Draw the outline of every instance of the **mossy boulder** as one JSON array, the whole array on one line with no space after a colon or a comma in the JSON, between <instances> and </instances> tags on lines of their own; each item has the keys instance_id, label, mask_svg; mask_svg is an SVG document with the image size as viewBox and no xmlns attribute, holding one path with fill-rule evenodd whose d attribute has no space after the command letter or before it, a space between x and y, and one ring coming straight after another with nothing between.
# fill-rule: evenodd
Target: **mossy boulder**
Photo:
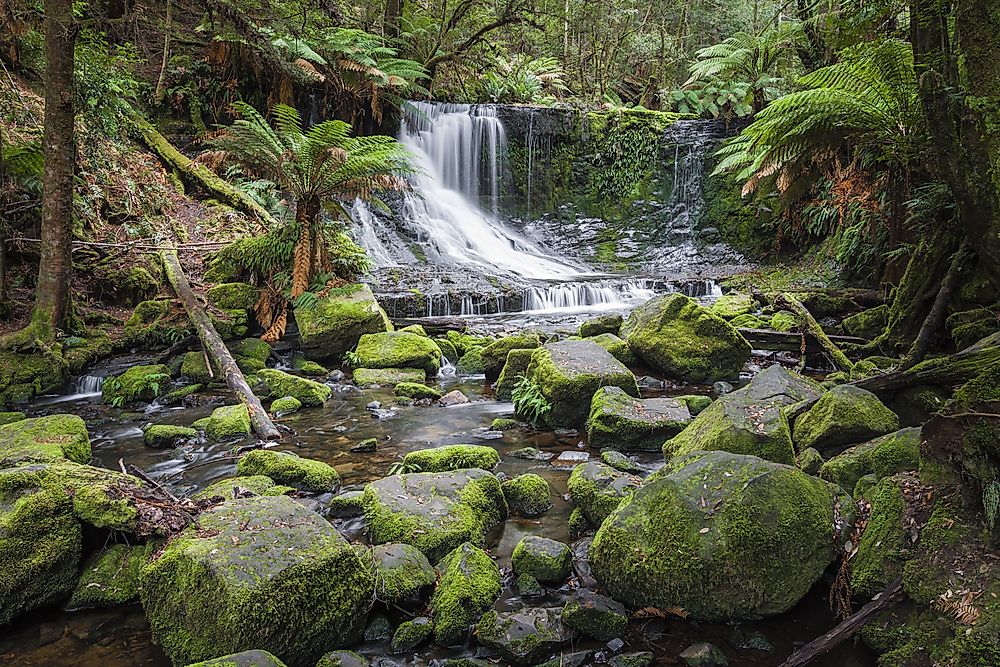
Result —
<instances>
[{"instance_id":1,"label":"mossy boulder","mask_svg":"<svg viewBox=\"0 0 1000 667\"><path fill-rule=\"evenodd\" d=\"M214 368L210 371L205 356L202 352L191 351L184 354L182 360L180 371L181 376L193 383L207 384L214 381L217 382L221 379L221 375L218 369Z\"/></svg>"},{"instance_id":2,"label":"mossy boulder","mask_svg":"<svg viewBox=\"0 0 1000 667\"><path fill-rule=\"evenodd\" d=\"M408 653L428 639L433 633L433 622L427 617L418 617L411 620L405 621L398 626L394 632L390 644L391 653L397 654Z\"/></svg>"},{"instance_id":3,"label":"mossy boulder","mask_svg":"<svg viewBox=\"0 0 1000 667\"><path fill-rule=\"evenodd\" d=\"M251 431L251 424L247 406L243 404L221 406L213 410L212 414L205 421L203 427L207 436L215 440L219 440L249 435ZM199 426L196 422L195 427Z\"/></svg>"},{"instance_id":4,"label":"mossy boulder","mask_svg":"<svg viewBox=\"0 0 1000 667\"><path fill-rule=\"evenodd\" d=\"M632 474L641 474L644 470L631 457L614 450L604 448L601 452L600 460L604 463L619 471Z\"/></svg>"},{"instance_id":5,"label":"mossy boulder","mask_svg":"<svg viewBox=\"0 0 1000 667\"><path fill-rule=\"evenodd\" d=\"M768 327L772 330L786 332L798 329L801 325L801 321L797 315L789 311L783 310L773 313L768 322Z\"/></svg>"},{"instance_id":6,"label":"mossy boulder","mask_svg":"<svg viewBox=\"0 0 1000 667\"><path fill-rule=\"evenodd\" d=\"M437 581L435 570L421 551L415 547L405 544L385 544L372 547L371 554L378 574L376 591L378 599L388 604L400 605L415 601L419 602L422 593L434 585Z\"/></svg>"},{"instance_id":7,"label":"mossy boulder","mask_svg":"<svg viewBox=\"0 0 1000 667\"><path fill-rule=\"evenodd\" d=\"M732 327L739 329L765 329L769 327L769 322L753 314L741 314L729 320Z\"/></svg>"},{"instance_id":8,"label":"mossy boulder","mask_svg":"<svg viewBox=\"0 0 1000 667\"><path fill-rule=\"evenodd\" d=\"M642 482L641 478L618 471L607 465L594 461L589 461L574 467L568 481L568 490L573 501L592 525L599 525L627 498L638 489Z\"/></svg>"},{"instance_id":9,"label":"mossy boulder","mask_svg":"<svg viewBox=\"0 0 1000 667\"><path fill-rule=\"evenodd\" d=\"M266 363L272 354L272 349L270 344L257 338L245 338L229 344L228 346L233 355L237 357L242 357Z\"/></svg>"},{"instance_id":10,"label":"mossy boulder","mask_svg":"<svg viewBox=\"0 0 1000 667\"><path fill-rule=\"evenodd\" d=\"M213 286L207 290L206 295L208 302L215 307L226 310L250 310L254 308L260 296L260 290L252 285L245 283L224 283Z\"/></svg>"},{"instance_id":11,"label":"mossy boulder","mask_svg":"<svg viewBox=\"0 0 1000 667\"><path fill-rule=\"evenodd\" d=\"M815 448L807 448L798 454L796 463L800 470L810 475L818 475L824 463L822 455Z\"/></svg>"},{"instance_id":12,"label":"mossy boulder","mask_svg":"<svg viewBox=\"0 0 1000 667\"><path fill-rule=\"evenodd\" d=\"M261 496L268 496L283 495L292 489L292 487L276 484L271 478L264 475L250 475L224 478L213 482L193 495L191 499L198 500L220 497L227 500L234 498L234 490L239 489Z\"/></svg>"},{"instance_id":13,"label":"mossy boulder","mask_svg":"<svg viewBox=\"0 0 1000 667\"><path fill-rule=\"evenodd\" d=\"M613 356L624 364L629 365L635 365L638 359L627 342L613 334L607 333L588 338L605 349Z\"/></svg>"},{"instance_id":14,"label":"mossy boulder","mask_svg":"<svg viewBox=\"0 0 1000 667\"><path fill-rule=\"evenodd\" d=\"M285 663L272 654L266 651L254 649L231 654L187 665L187 667L287 667Z\"/></svg>"},{"instance_id":15,"label":"mossy boulder","mask_svg":"<svg viewBox=\"0 0 1000 667\"><path fill-rule=\"evenodd\" d=\"M446 338L435 338L434 341L440 350L442 355L442 359L447 359L452 362L457 361L461 355L460 355L452 342Z\"/></svg>"},{"instance_id":16,"label":"mossy boulder","mask_svg":"<svg viewBox=\"0 0 1000 667\"><path fill-rule=\"evenodd\" d=\"M522 423L518 420L513 418L500 417L492 420L490 424L489 430L494 431L509 431L520 427Z\"/></svg>"},{"instance_id":17,"label":"mossy boulder","mask_svg":"<svg viewBox=\"0 0 1000 667\"><path fill-rule=\"evenodd\" d=\"M352 371L352 380L357 387L370 388L385 386L395 386L402 383L423 383L428 376L423 369L399 368L377 369L357 368Z\"/></svg>"},{"instance_id":18,"label":"mossy boulder","mask_svg":"<svg viewBox=\"0 0 1000 667\"><path fill-rule=\"evenodd\" d=\"M0 426L1 426L16 422L21 421L27 418L26 414L22 412L12 411L7 412L0 412Z\"/></svg>"},{"instance_id":19,"label":"mossy boulder","mask_svg":"<svg viewBox=\"0 0 1000 667\"><path fill-rule=\"evenodd\" d=\"M17 403L25 402L35 395L54 389L65 381L68 371L63 364L56 362L47 355L38 353L34 354L26 354L4 351L0 351L0 408L10 407Z\"/></svg>"},{"instance_id":20,"label":"mossy boulder","mask_svg":"<svg viewBox=\"0 0 1000 667\"><path fill-rule=\"evenodd\" d=\"M841 323L844 330L847 334L871 340L879 336L886 328L889 316L889 306L884 304L879 306L862 311L844 318Z\"/></svg>"},{"instance_id":21,"label":"mossy boulder","mask_svg":"<svg viewBox=\"0 0 1000 667\"><path fill-rule=\"evenodd\" d=\"M284 397L276 399L271 403L270 409L273 414L280 416L295 413L304 405L299 399L292 396L284 396Z\"/></svg>"},{"instance_id":22,"label":"mossy boulder","mask_svg":"<svg viewBox=\"0 0 1000 667\"><path fill-rule=\"evenodd\" d=\"M482 369L488 383L496 382L507 361L508 352L515 349L535 349L541 345L541 341L537 333L526 333L499 339L482 348L480 354Z\"/></svg>"},{"instance_id":23,"label":"mossy boulder","mask_svg":"<svg viewBox=\"0 0 1000 667\"><path fill-rule=\"evenodd\" d=\"M421 369L430 377L435 376L440 368L441 352L437 345L432 340L414 333L400 332L385 332L362 335L356 348L357 366L370 369L389 368L410 368Z\"/></svg>"},{"instance_id":24,"label":"mossy boulder","mask_svg":"<svg viewBox=\"0 0 1000 667\"><path fill-rule=\"evenodd\" d=\"M682 395L674 397L678 400L684 403L687 407L692 416L696 416L712 404L712 399L710 396L702 395Z\"/></svg>"},{"instance_id":25,"label":"mossy boulder","mask_svg":"<svg viewBox=\"0 0 1000 667\"><path fill-rule=\"evenodd\" d=\"M264 475L278 483L302 490L316 492L332 492L340 485L340 479L336 470L324 462L300 457L290 453L272 450L258 449L243 455L237 464L237 474L244 476Z\"/></svg>"},{"instance_id":26,"label":"mossy boulder","mask_svg":"<svg viewBox=\"0 0 1000 667\"><path fill-rule=\"evenodd\" d=\"M725 319L729 320L738 316L752 313L757 309L758 305L755 299L750 294L737 292L731 292L721 296L711 305L710 309L712 313Z\"/></svg>"},{"instance_id":27,"label":"mossy boulder","mask_svg":"<svg viewBox=\"0 0 1000 667\"><path fill-rule=\"evenodd\" d=\"M542 514L552 507L552 503L550 499L551 492L548 482L538 474L532 473L526 473L502 482L501 487L510 511L517 512L526 517L534 517Z\"/></svg>"},{"instance_id":28,"label":"mossy boulder","mask_svg":"<svg viewBox=\"0 0 1000 667\"><path fill-rule=\"evenodd\" d=\"M197 437L198 433L196 429L182 426L161 424L154 424L147 427L143 433L143 441L147 446L155 448L170 448L175 446L180 443L191 440Z\"/></svg>"},{"instance_id":29,"label":"mossy boulder","mask_svg":"<svg viewBox=\"0 0 1000 667\"><path fill-rule=\"evenodd\" d=\"M747 386L722 396L704 410L679 434L662 445L666 458L700 450L719 450L739 454L749 454L775 462L791 465L795 460L791 430L784 409L803 400L814 399L822 395L823 389L813 381L786 370L778 365L773 365L756 375Z\"/></svg>"},{"instance_id":30,"label":"mossy boulder","mask_svg":"<svg viewBox=\"0 0 1000 667\"><path fill-rule=\"evenodd\" d=\"M197 383L195 384L190 384L169 392L160 398L161 405L170 406L183 403L185 399L200 391L205 385Z\"/></svg>"},{"instance_id":31,"label":"mossy boulder","mask_svg":"<svg viewBox=\"0 0 1000 667\"><path fill-rule=\"evenodd\" d=\"M618 313L600 315L589 319L581 324L578 333L581 338L587 338L594 337L604 334L612 334L617 336L623 323L623 317Z\"/></svg>"},{"instance_id":32,"label":"mossy boulder","mask_svg":"<svg viewBox=\"0 0 1000 667\"><path fill-rule=\"evenodd\" d=\"M139 401L152 401L170 390L171 373L168 367L162 364L133 366L118 375L107 378L102 386L103 401L114 405L123 405Z\"/></svg>"},{"instance_id":33,"label":"mossy boulder","mask_svg":"<svg viewBox=\"0 0 1000 667\"><path fill-rule=\"evenodd\" d=\"M581 340L567 340L548 344L533 351L530 363L525 375L533 381L543 396L551 405L551 409L545 416L546 423L552 427L575 426L583 424L587 417L591 399L597 390L605 386L617 386L630 396L639 396L635 378L630 370L603 348L589 339Z\"/></svg>"},{"instance_id":34,"label":"mossy boulder","mask_svg":"<svg viewBox=\"0 0 1000 667\"><path fill-rule=\"evenodd\" d=\"M711 382L736 377L750 356L750 344L727 322L682 294L671 294L657 297L634 309L622 327L620 335L644 362L675 379L690 382Z\"/></svg>"},{"instance_id":35,"label":"mossy boulder","mask_svg":"<svg viewBox=\"0 0 1000 667\"><path fill-rule=\"evenodd\" d=\"M456 372L460 375L468 376L471 375L479 375L485 373L485 365L482 356L483 347L473 347L460 357L455 366Z\"/></svg>"},{"instance_id":36,"label":"mossy boulder","mask_svg":"<svg viewBox=\"0 0 1000 667\"><path fill-rule=\"evenodd\" d=\"M322 406L330 397L332 392L331 388L324 384L275 369L261 369L257 374L274 396L290 396L296 398L305 406Z\"/></svg>"},{"instance_id":37,"label":"mossy boulder","mask_svg":"<svg viewBox=\"0 0 1000 667\"><path fill-rule=\"evenodd\" d=\"M913 499L913 491L919 492L920 486L913 474L903 474L883 479L864 494L871 506L869 518L855 554L852 558L850 572L852 590L858 595L869 598L882 591L892 580L901 575L904 562L912 549L912 542L908 536L910 532L904 518L911 512L907 512L908 501L903 489L911 489L909 498Z\"/></svg>"},{"instance_id":38,"label":"mossy boulder","mask_svg":"<svg viewBox=\"0 0 1000 667\"><path fill-rule=\"evenodd\" d=\"M446 334L447 338L453 345L459 357L463 355L475 347L484 347L495 341L493 337L482 335L474 335L453 330L449 330Z\"/></svg>"},{"instance_id":39,"label":"mossy boulder","mask_svg":"<svg viewBox=\"0 0 1000 667\"><path fill-rule=\"evenodd\" d=\"M308 306L295 308L294 314L299 330L299 343L305 357L322 362L327 360L339 361L345 353L355 347L363 335L391 331L391 325L385 313L377 302L369 287L362 284L354 284L331 290L322 298Z\"/></svg>"},{"instance_id":40,"label":"mossy boulder","mask_svg":"<svg viewBox=\"0 0 1000 667\"><path fill-rule=\"evenodd\" d=\"M395 387L395 393L397 396L415 399L429 399L436 400L442 397L442 393L438 390L423 383L415 382L400 382Z\"/></svg>"},{"instance_id":41,"label":"mossy boulder","mask_svg":"<svg viewBox=\"0 0 1000 667\"><path fill-rule=\"evenodd\" d=\"M21 420L0 426L0 464L23 455L28 455L41 459L65 458L78 463L88 463L93 455L85 422L79 416L66 414L57 414L48 416Z\"/></svg>"},{"instance_id":42,"label":"mossy boulder","mask_svg":"<svg viewBox=\"0 0 1000 667\"><path fill-rule=\"evenodd\" d=\"M315 667L369 667L370 663L368 659L356 652L340 650L327 653L320 660Z\"/></svg>"},{"instance_id":43,"label":"mossy boulder","mask_svg":"<svg viewBox=\"0 0 1000 667\"><path fill-rule=\"evenodd\" d=\"M149 300L137 304L131 316L125 321L123 343L128 346L141 347L147 348L167 345L193 332L188 320L175 316L170 301L166 300Z\"/></svg>"},{"instance_id":44,"label":"mossy boulder","mask_svg":"<svg viewBox=\"0 0 1000 667\"><path fill-rule=\"evenodd\" d=\"M797 295L800 301L816 319L820 319L828 317L840 316L846 313L857 311L858 307L849 296L824 292L807 292Z\"/></svg>"},{"instance_id":45,"label":"mossy boulder","mask_svg":"<svg viewBox=\"0 0 1000 667\"><path fill-rule=\"evenodd\" d=\"M686 405L677 399L667 397L646 399L634 398L618 387L603 387L594 393L587 422L588 442L593 447L613 446L623 451L657 451L661 449L664 441L682 431L691 421L692 417Z\"/></svg>"},{"instance_id":46,"label":"mossy boulder","mask_svg":"<svg viewBox=\"0 0 1000 667\"><path fill-rule=\"evenodd\" d=\"M799 450L811 447L823 452L837 449L896 431L899 427L899 418L872 393L852 385L839 385L827 392L806 412L795 419L793 434L794 441Z\"/></svg>"},{"instance_id":47,"label":"mossy boulder","mask_svg":"<svg viewBox=\"0 0 1000 667\"><path fill-rule=\"evenodd\" d=\"M441 472L473 468L492 470L500 461L499 453L492 447L479 445L457 444L413 451L406 454L403 459L404 467L422 472Z\"/></svg>"},{"instance_id":48,"label":"mossy boulder","mask_svg":"<svg viewBox=\"0 0 1000 667\"><path fill-rule=\"evenodd\" d=\"M532 358L533 349L514 349L509 352L496 384L495 390L497 400L506 401L511 400L514 387L522 377L526 374Z\"/></svg>"},{"instance_id":49,"label":"mossy boulder","mask_svg":"<svg viewBox=\"0 0 1000 667\"><path fill-rule=\"evenodd\" d=\"M83 566L80 578L66 607L70 610L111 607L137 603L139 599L139 581L142 569L149 561L159 544L154 541L143 545L115 544L100 552L94 554Z\"/></svg>"},{"instance_id":50,"label":"mossy boulder","mask_svg":"<svg viewBox=\"0 0 1000 667\"><path fill-rule=\"evenodd\" d=\"M854 501L836 486L795 469L753 457L719 451L695 452L667 464L606 519L597 532L588 555L594 575L613 598L631 607L682 607L695 619L718 621L758 618L783 613L796 604L814 585L829 564L839 556L853 522Z\"/></svg>"},{"instance_id":51,"label":"mossy boulder","mask_svg":"<svg viewBox=\"0 0 1000 667\"><path fill-rule=\"evenodd\" d=\"M476 628L476 636L480 643L499 654L508 665L532 665L542 661L551 654L559 651L561 647L570 642L574 635L573 631L562 623L561 618L562 610L557 608L525 608L518 611L504 612L491 611L483 615Z\"/></svg>"},{"instance_id":52,"label":"mossy boulder","mask_svg":"<svg viewBox=\"0 0 1000 667\"><path fill-rule=\"evenodd\" d=\"M488 533L506 521L508 510L498 479L490 473L478 468L439 473L414 473L390 476L370 483L365 487L363 501L372 544L400 542L417 546L433 563L465 541L484 546Z\"/></svg>"},{"instance_id":53,"label":"mossy boulder","mask_svg":"<svg viewBox=\"0 0 1000 667\"><path fill-rule=\"evenodd\" d=\"M588 637L605 642L624 635L628 625L628 612L624 606L612 599L585 589L580 589L567 601L562 611L562 622Z\"/></svg>"},{"instance_id":54,"label":"mossy boulder","mask_svg":"<svg viewBox=\"0 0 1000 667\"><path fill-rule=\"evenodd\" d=\"M291 664L313 664L332 645L346 645L360 639L374 590L374 579L370 569L361 562L355 550L329 523L290 498L283 496L233 500L201 512L198 527L189 527L172 539L158 557L143 570L140 595L154 638L175 665L256 646L285 657Z\"/></svg>"},{"instance_id":55,"label":"mossy boulder","mask_svg":"<svg viewBox=\"0 0 1000 667\"><path fill-rule=\"evenodd\" d=\"M438 585L430 602L434 624L435 641L443 645L453 645L463 643L470 628L482 614L492 607L501 592L501 575L496 565L487 553L469 542L464 542L442 557L437 569L440 574Z\"/></svg>"},{"instance_id":56,"label":"mossy boulder","mask_svg":"<svg viewBox=\"0 0 1000 667\"><path fill-rule=\"evenodd\" d=\"M921 433L919 428L912 427L898 431L852 447L824 463L820 471L820 477L834 483L851 492L863 476L874 474L876 480L901 472L918 470L920 463L920 451Z\"/></svg>"},{"instance_id":57,"label":"mossy boulder","mask_svg":"<svg viewBox=\"0 0 1000 667\"><path fill-rule=\"evenodd\" d=\"M526 574L533 577L539 582L550 583L558 583L564 581L572 571L572 552L567 544L539 536L528 535L521 539L514 548L512 555L512 568L516 576Z\"/></svg>"}]
</instances>

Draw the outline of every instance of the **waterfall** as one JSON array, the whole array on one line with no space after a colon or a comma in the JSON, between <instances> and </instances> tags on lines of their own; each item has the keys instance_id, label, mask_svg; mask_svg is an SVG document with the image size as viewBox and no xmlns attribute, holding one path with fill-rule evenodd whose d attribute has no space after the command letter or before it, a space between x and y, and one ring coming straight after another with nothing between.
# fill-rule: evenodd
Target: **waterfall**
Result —
<instances>
[{"instance_id":1,"label":"waterfall","mask_svg":"<svg viewBox=\"0 0 1000 667\"><path fill-rule=\"evenodd\" d=\"M572 282L528 288L524 294L524 311L545 312L589 309L598 306L602 309L624 308L641 303L655 296L655 281L646 279L620 281L607 280L588 282Z\"/></svg>"},{"instance_id":2,"label":"waterfall","mask_svg":"<svg viewBox=\"0 0 1000 667\"><path fill-rule=\"evenodd\" d=\"M385 225L370 209L362 200L356 199L351 211L351 216L360 229L357 241L367 252L370 258L376 267L395 266L399 264L391 251L379 235L379 231L388 236L395 237L394 232L385 232Z\"/></svg>"}]
</instances>

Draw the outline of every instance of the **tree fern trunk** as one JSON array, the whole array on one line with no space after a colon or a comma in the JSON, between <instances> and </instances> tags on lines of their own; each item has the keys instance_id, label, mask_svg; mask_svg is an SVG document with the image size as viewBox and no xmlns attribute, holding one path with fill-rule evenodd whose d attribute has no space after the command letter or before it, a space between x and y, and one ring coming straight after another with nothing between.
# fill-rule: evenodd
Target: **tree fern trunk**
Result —
<instances>
[{"instance_id":1,"label":"tree fern trunk","mask_svg":"<svg viewBox=\"0 0 1000 667\"><path fill-rule=\"evenodd\" d=\"M291 295L293 299L307 291L316 272L315 248L317 241L316 219L319 212L319 200L313 197L297 201L296 212L296 221L299 227L299 237L294 252Z\"/></svg>"}]
</instances>

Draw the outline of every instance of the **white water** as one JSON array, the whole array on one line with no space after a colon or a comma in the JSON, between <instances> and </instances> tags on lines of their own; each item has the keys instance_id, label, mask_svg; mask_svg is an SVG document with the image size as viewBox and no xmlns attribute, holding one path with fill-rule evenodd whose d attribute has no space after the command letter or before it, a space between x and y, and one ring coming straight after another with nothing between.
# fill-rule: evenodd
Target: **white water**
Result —
<instances>
[{"instance_id":1,"label":"white water","mask_svg":"<svg viewBox=\"0 0 1000 667\"><path fill-rule=\"evenodd\" d=\"M85 375L74 378L71 384L71 389L69 394L50 397L44 397L36 401L39 405L45 405L91 399L100 396L102 392L102 386L106 377L100 376L95 376Z\"/></svg>"},{"instance_id":2,"label":"white water","mask_svg":"<svg viewBox=\"0 0 1000 667\"><path fill-rule=\"evenodd\" d=\"M596 309L603 310L623 309L642 303L654 297L656 293L653 281L640 279L623 281L573 282L554 285L533 287L526 290L524 296L524 311L541 313Z\"/></svg>"}]
</instances>

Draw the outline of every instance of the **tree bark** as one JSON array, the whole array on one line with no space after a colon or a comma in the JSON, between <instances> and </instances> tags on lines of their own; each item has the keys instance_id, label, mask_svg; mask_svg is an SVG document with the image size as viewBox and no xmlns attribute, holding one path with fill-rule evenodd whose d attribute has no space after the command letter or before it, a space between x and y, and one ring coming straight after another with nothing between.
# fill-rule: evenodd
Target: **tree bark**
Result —
<instances>
[{"instance_id":1,"label":"tree bark","mask_svg":"<svg viewBox=\"0 0 1000 667\"><path fill-rule=\"evenodd\" d=\"M170 50L170 39L172 27L172 14L173 0L166 0L166 14L164 32L164 40L160 72L158 78L154 94L154 102L158 105L162 103L165 95L165 89L166 73Z\"/></svg>"},{"instance_id":2,"label":"tree bark","mask_svg":"<svg viewBox=\"0 0 1000 667\"><path fill-rule=\"evenodd\" d=\"M933 338L941 329L947 316L953 293L959 286L962 273L970 254L970 249L966 241L954 255L948 272L943 280L934 302L901 368L906 370L923 361L929 349Z\"/></svg>"},{"instance_id":3,"label":"tree bark","mask_svg":"<svg viewBox=\"0 0 1000 667\"><path fill-rule=\"evenodd\" d=\"M853 368L853 364L841 350L832 342L827 334L823 331L822 327L803 304L790 294L784 293L776 300L780 305L785 306L801 318L805 325L808 333L818 341L837 369L850 373Z\"/></svg>"},{"instance_id":4,"label":"tree bark","mask_svg":"<svg viewBox=\"0 0 1000 667\"><path fill-rule=\"evenodd\" d=\"M296 222L299 227L299 237L294 250L291 297L294 299L307 291L315 274L317 251L319 241L319 231L316 227L321 203L314 196L296 201Z\"/></svg>"},{"instance_id":5,"label":"tree bark","mask_svg":"<svg viewBox=\"0 0 1000 667\"><path fill-rule=\"evenodd\" d=\"M247 383L235 360L217 332L207 314L194 294L179 262L176 251L171 250L160 253L168 280L180 299L189 319L195 327L199 338L206 353L220 370L227 384L236 394L240 401L247 406L254 432L263 440L278 440L282 436L268 416L261 403Z\"/></svg>"},{"instance_id":6,"label":"tree bark","mask_svg":"<svg viewBox=\"0 0 1000 667\"><path fill-rule=\"evenodd\" d=\"M386 0L385 14L384 16L383 29L385 36L390 39L397 39L401 33L400 22L403 0Z\"/></svg>"}]
</instances>

